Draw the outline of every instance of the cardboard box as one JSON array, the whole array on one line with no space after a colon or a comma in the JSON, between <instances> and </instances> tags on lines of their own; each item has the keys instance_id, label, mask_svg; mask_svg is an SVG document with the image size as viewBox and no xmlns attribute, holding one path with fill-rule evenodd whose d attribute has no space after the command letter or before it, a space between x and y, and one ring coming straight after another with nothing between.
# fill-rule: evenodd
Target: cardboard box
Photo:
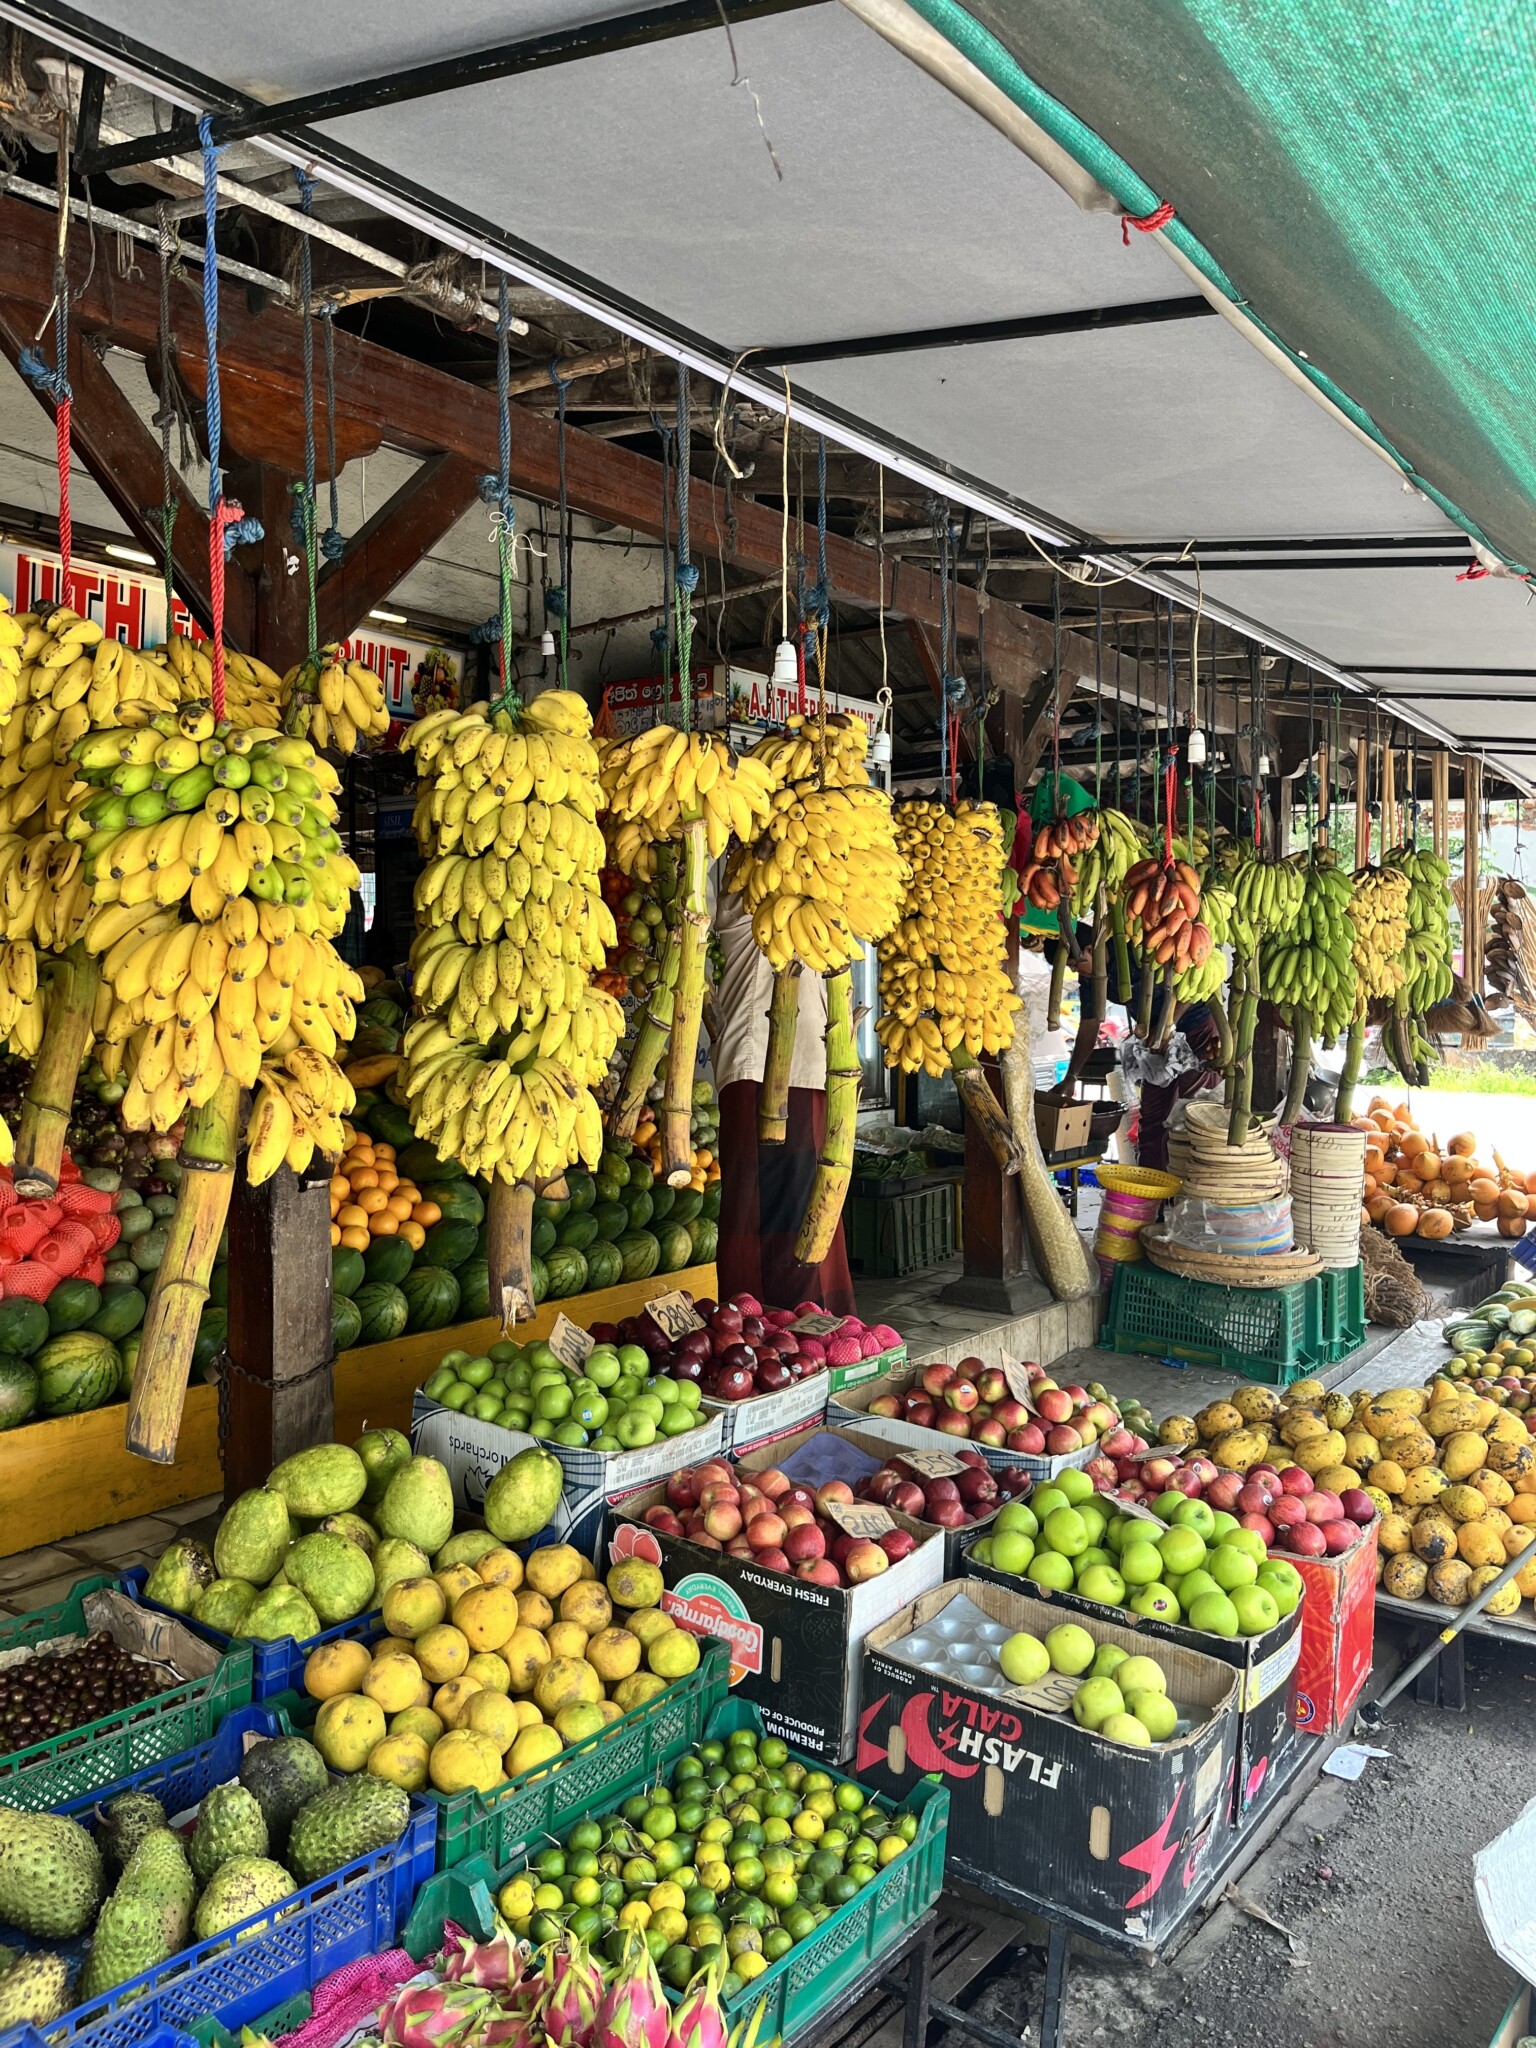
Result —
<instances>
[{"instance_id":1,"label":"cardboard box","mask_svg":"<svg viewBox=\"0 0 1536 2048\"><path fill-rule=\"evenodd\" d=\"M1114 1743L1076 1724L1067 1708L1056 1712L936 1674L903 1658L900 1641L962 1595L1011 1628L1044 1634L1060 1619L1060 1608L969 1578L928 1592L871 1631L865 1641L862 1709L854 1771L873 1790L899 1799L918 1775L935 1773L950 1790L949 1872L1009 1902L1074 1929L1124 1954L1156 1953L1198 1899L1202 1876L1228 1838L1231 1785L1236 1766L1239 1680L1231 1666L1173 1644L1160 1645L1157 1654L1175 1700L1194 1721L1186 1734L1145 1749ZM1087 1615L1081 1623L1094 1638L1142 1654L1148 1645L1141 1632Z\"/></svg>"},{"instance_id":2,"label":"cardboard box","mask_svg":"<svg viewBox=\"0 0 1536 2048\"><path fill-rule=\"evenodd\" d=\"M458 1514L480 1523L487 1488L501 1468L520 1451L538 1442L535 1438L457 1413L417 1395L410 1436L415 1454L437 1458L447 1470ZM600 1488L580 1488L567 1479L551 1525L557 1541L568 1542L595 1558L601 1543L605 1497Z\"/></svg>"},{"instance_id":3,"label":"cardboard box","mask_svg":"<svg viewBox=\"0 0 1536 2048\"><path fill-rule=\"evenodd\" d=\"M1090 1102L1065 1102L1037 1094L1034 1105L1037 1131L1043 1151L1047 1154L1080 1152L1088 1149L1094 1104Z\"/></svg>"},{"instance_id":4,"label":"cardboard box","mask_svg":"<svg viewBox=\"0 0 1536 2048\"><path fill-rule=\"evenodd\" d=\"M968 1440L911 1424L904 1419L870 1415L869 1402L883 1394L901 1395L919 1381L923 1367L918 1363L910 1362L888 1376L840 1393L834 1390L827 1404L827 1426L859 1428L899 1448L938 1450L965 1447ZM1047 1481L1068 1467L1084 1467L1097 1452L1096 1444L1062 1456L1039 1456L976 1444L992 1470L1023 1469L1036 1484Z\"/></svg>"},{"instance_id":5,"label":"cardboard box","mask_svg":"<svg viewBox=\"0 0 1536 2048\"><path fill-rule=\"evenodd\" d=\"M852 1755L857 1732L860 1649L867 1633L894 1611L942 1581L944 1547L938 1531L897 1514L892 1518L918 1538L917 1548L878 1577L849 1588L823 1587L654 1531L643 1523L645 1509L664 1501L664 1488L655 1485L610 1506L608 1556L644 1555L661 1566L666 1588L662 1604L680 1625L702 1635L720 1635L731 1645L730 1685L758 1707L769 1730L807 1754L837 1765ZM792 1470L791 1455L826 1432L809 1429L738 1461Z\"/></svg>"},{"instance_id":6,"label":"cardboard box","mask_svg":"<svg viewBox=\"0 0 1536 2048\"><path fill-rule=\"evenodd\" d=\"M908 1360L908 1345L902 1343L852 1365L828 1367L826 1375L830 1395L834 1395L903 1368Z\"/></svg>"},{"instance_id":7,"label":"cardboard box","mask_svg":"<svg viewBox=\"0 0 1536 2048\"><path fill-rule=\"evenodd\" d=\"M719 1420L722 1432L721 1448L730 1453L746 1449L820 1419L826 1411L829 1395L829 1375L822 1370L775 1392L756 1395L740 1401L723 1402L704 1398L700 1412ZM713 1453L703 1452L698 1460L690 1458L684 1462L694 1463Z\"/></svg>"},{"instance_id":8,"label":"cardboard box","mask_svg":"<svg viewBox=\"0 0 1536 2048\"><path fill-rule=\"evenodd\" d=\"M1310 1734L1328 1734L1342 1728L1368 1677L1373 1660L1377 1529L1372 1523L1352 1550L1338 1557L1310 1559L1275 1551L1298 1569L1304 1581L1300 1657L1294 1681L1294 1717L1297 1727Z\"/></svg>"},{"instance_id":9,"label":"cardboard box","mask_svg":"<svg viewBox=\"0 0 1536 2048\"><path fill-rule=\"evenodd\" d=\"M941 1536L944 1541L944 1578L962 1577L964 1547L986 1535L1002 1505L1001 1501L986 1514L961 1526L950 1528L919 1517L913 1517L914 1525L929 1533ZM853 1483L869 1477L892 1459L902 1456L900 1449L867 1431L841 1427L823 1432L845 1442L857 1456L858 1464L837 1475L846 1477ZM763 1470L769 1464L781 1462L773 1456L741 1460L743 1468ZM966 1468L950 1452L938 1455L949 1456L958 1471ZM793 1473L792 1465L784 1463L780 1468ZM764 1446L770 1453L773 1446Z\"/></svg>"},{"instance_id":10,"label":"cardboard box","mask_svg":"<svg viewBox=\"0 0 1536 2048\"><path fill-rule=\"evenodd\" d=\"M465 1415L429 1400L418 1390L413 1403L411 1430L413 1443L429 1418L435 1416L430 1453L448 1466L451 1476L463 1472L463 1498L455 1476L455 1494L459 1504L477 1513L490 1477L520 1451L539 1441L559 1459L566 1473L566 1496L583 1498L596 1492L608 1498L646 1485L721 1452L723 1432L719 1415L708 1415L695 1429L636 1450L609 1453L561 1445Z\"/></svg>"},{"instance_id":11,"label":"cardboard box","mask_svg":"<svg viewBox=\"0 0 1536 2048\"><path fill-rule=\"evenodd\" d=\"M1302 1605L1262 1636L1230 1639L1085 1600L1075 1593L1041 1588L975 1560L968 1552L984 1531L965 1531L963 1574L1071 1611L1075 1616L1109 1618L1146 1638L1176 1645L1229 1666L1239 1674L1237 1768L1234 1776L1231 1820L1236 1827L1257 1804L1272 1773L1278 1769L1292 1727L1296 1672L1301 1653Z\"/></svg>"}]
</instances>

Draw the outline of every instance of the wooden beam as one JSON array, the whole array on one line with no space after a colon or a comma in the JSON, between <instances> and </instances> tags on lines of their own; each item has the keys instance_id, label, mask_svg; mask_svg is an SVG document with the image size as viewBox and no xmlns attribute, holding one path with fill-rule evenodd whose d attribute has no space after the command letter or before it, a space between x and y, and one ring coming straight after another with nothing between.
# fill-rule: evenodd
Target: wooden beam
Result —
<instances>
[{"instance_id":1,"label":"wooden beam","mask_svg":"<svg viewBox=\"0 0 1536 2048\"><path fill-rule=\"evenodd\" d=\"M296 1451L332 1439L333 1396L330 1265L324 1181L300 1182L286 1166L260 1187L251 1187L240 1165L230 1212L230 1279L228 1353L236 1369L230 1373L227 1442L222 1445L226 1506L244 1490L262 1485L273 1466Z\"/></svg>"},{"instance_id":2,"label":"wooden beam","mask_svg":"<svg viewBox=\"0 0 1536 2048\"><path fill-rule=\"evenodd\" d=\"M476 502L482 466L461 455L440 453L428 457L350 540L342 559L325 567L317 583L320 643L347 637Z\"/></svg>"}]
</instances>

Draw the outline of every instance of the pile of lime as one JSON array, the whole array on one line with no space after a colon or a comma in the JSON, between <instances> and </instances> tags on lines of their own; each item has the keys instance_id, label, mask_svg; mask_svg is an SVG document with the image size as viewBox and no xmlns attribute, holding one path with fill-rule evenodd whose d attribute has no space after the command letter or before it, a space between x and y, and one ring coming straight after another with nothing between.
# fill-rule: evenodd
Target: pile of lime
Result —
<instances>
[{"instance_id":1,"label":"pile of lime","mask_svg":"<svg viewBox=\"0 0 1536 2048\"><path fill-rule=\"evenodd\" d=\"M500 1340L478 1357L458 1348L447 1351L421 1389L428 1398L480 1420L531 1434L561 1446L616 1452L647 1447L661 1439L682 1435L701 1424L699 1384L651 1374L649 1354L640 1345L597 1344L577 1372L565 1367L543 1339L522 1345Z\"/></svg>"},{"instance_id":2,"label":"pile of lime","mask_svg":"<svg viewBox=\"0 0 1536 2048\"><path fill-rule=\"evenodd\" d=\"M917 1815L889 1812L861 1787L793 1757L782 1740L745 1730L701 1744L677 1763L670 1783L636 1794L605 1818L578 1821L560 1844L543 1849L499 1890L498 1909L515 1932L540 1945L568 1928L610 1961L621 1960L631 1928L640 1930L665 1985L681 1991L697 1971L723 1954L726 1999L754 1980L875 1879L916 1838Z\"/></svg>"}]
</instances>

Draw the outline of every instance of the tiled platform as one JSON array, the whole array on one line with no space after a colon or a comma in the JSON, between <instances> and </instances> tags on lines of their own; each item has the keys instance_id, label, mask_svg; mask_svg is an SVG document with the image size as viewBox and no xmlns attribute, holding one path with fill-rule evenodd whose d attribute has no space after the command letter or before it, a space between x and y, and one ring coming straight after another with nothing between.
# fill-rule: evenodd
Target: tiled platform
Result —
<instances>
[{"instance_id":1,"label":"tiled platform","mask_svg":"<svg viewBox=\"0 0 1536 2048\"><path fill-rule=\"evenodd\" d=\"M218 1495L183 1504L152 1517L144 1517L0 1559L0 1611L19 1615L63 1598L82 1577L106 1571L117 1573L136 1565L151 1565L182 1527L207 1521L210 1531L222 1505Z\"/></svg>"}]
</instances>

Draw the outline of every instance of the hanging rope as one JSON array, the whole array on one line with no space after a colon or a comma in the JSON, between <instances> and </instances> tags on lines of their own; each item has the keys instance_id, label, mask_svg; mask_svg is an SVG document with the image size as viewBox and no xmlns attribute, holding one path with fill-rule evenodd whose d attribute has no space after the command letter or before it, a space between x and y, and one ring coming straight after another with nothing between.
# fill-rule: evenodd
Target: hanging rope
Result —
<instances>
[{"instance_id":1,"label":"hanging rope","mask_svg":"<svg viewBox=\"0 0 1536 2048\"><path fill-rule=\"evenodd\" d=\"M304 476L292 488L291 526L302 553L307 586L307 648L311 663L318 651L316 496L316 455L314 425L312 255L309 235L299 233L298 266L301 329L302 412L303 420ZM299 191L301 212L306 218L311 214L314 184L301 168L294 168Z\"/></svg>"},{"instance_id":2,"label":"hanging rope","mask_svg":"<svg viewBox=\"0 0 1536 2048\"><path fill-rule=\"evenodd\" d=\"M812 612L816 637L819 736L818 781L824 780L826 737L826 682L827 650L830 604L827 558L827 454L825 436L818 436L817 461L817 582L808 596L808 609Z\"/></svg>"},{"instance_id":3,"label":"hanging rope","mask_svg":"<svg viewBox=\"0 0 1536 2048\"><path fill-rule=\"evenodd\" d=\"M340 560L345 552L345 537L340 529L337 451L334 317L337 309L333 303L327 301L320 309L325 381L329 511L330 523L319 536L320 552L328 562Z\"/></svg>"},{"instance_id":4,"label":"hanging rope","mask_svg":"<svg viewBox=\"0 0 1536 2048\"><path fill-rule=\"evenodd\" d=\"M504 274L499 278L496 369L498 408L498 469L494 475L482 475L478 485L480 500L492 509L491 527L497 550L499 589L499 617L479 629L483 639L498 638L500 651L499 670L500 689L493 709L507 708L515 701L511 668L513 641L512 618L512 589L517 515L510 484L511 431L509 377L510 312L507 281Z\"/></svg>"},{"instance_id":5,"label":"hanging rope","mask_svg":"<svg viewBox=\"0 0 1536 2048\"><path fill-rule=\"evenodd\" d=\"M1172 203L1165 201L1144 216L1121 215L1123 245L1129 248L1132 228L1143 234L1155 233L1167 226L1176 216L1176 210Z\"/></svg>"},{"instance_id":6,"label":"hanging rope","mask_svg":"<svg viewBox=\"0 0 1536 2048\"><path fill-rule=\"evenodd\" d=\"M677 508L678 528L674 590L682 731L691 732L693 599L699 580L698 568L690 561L690 453L689 372L686 364L679 363L677 374Z\"/></svg>"},{"instance_id":7,"label":"hanging rope","mask_svg":"<svg viewBox=\"0 0 1536 2048\"><path fill-rule=\"evenodd\" d=\"M23 347L18 362L25 379L54 403L59 504L58 522L61 563L59 603L67 606L72 557L72 517L70 497L70 453L72 393L67 374L68 358L69 285L67 267L67 244L70 206L69 189L68 112L61 110L58 119L57 148L57 238L53 285L54 361L51 367L37 350Z\"/></svg>"},{"instance_id":8,"label":"hanging rope","mask_svg":"<svg viewBox=\"0 0 1536 2048\"><path fill-rule=\"evenodd\" d=\"M559 581L545 589L545 614L557 621L557 669L560 688L566 688L567 674L571 568L571 538L567 488L567 393L570 381L561 375L559 362L550 363L549 373L556 395L558 485L556 551Z\"/></svg>"},{"instance_id":9,"label":"hanging rope","mask_svg":"<svg viewBox=\"0 0 1536 2048\"><path fill-rule=\"evenodd\" d=\"M157 341L159 376L159 403L153 419L161 434L162 500L157 510L162 532L162 553L167 638L171 631L173 612L173 535L180 506L171 454L171 430L178 417L175 394L174 338L170 327L170 277L177 241L176 230L167 207L162 203L158 210L158 259L159 315Z\"/></svg>"},{"instance_id":10,"label":"hanging rope","mask_svg":"<svg viewBox=\"0 0 1536 2048\"><path fill-rule=\"evenodd\" d=\"M673 484L672 475L674 431L658 411L651 409L650 421L661 445L662 490L661 541L662 592L661 597L662 623L651 634L652 643L660 652L659 676L661 687L656 706L656 719L660 720L664 713L672 669L672 639L675 620L673 574L673 547L671 529Z\"/></svg>"}]
</instances>

